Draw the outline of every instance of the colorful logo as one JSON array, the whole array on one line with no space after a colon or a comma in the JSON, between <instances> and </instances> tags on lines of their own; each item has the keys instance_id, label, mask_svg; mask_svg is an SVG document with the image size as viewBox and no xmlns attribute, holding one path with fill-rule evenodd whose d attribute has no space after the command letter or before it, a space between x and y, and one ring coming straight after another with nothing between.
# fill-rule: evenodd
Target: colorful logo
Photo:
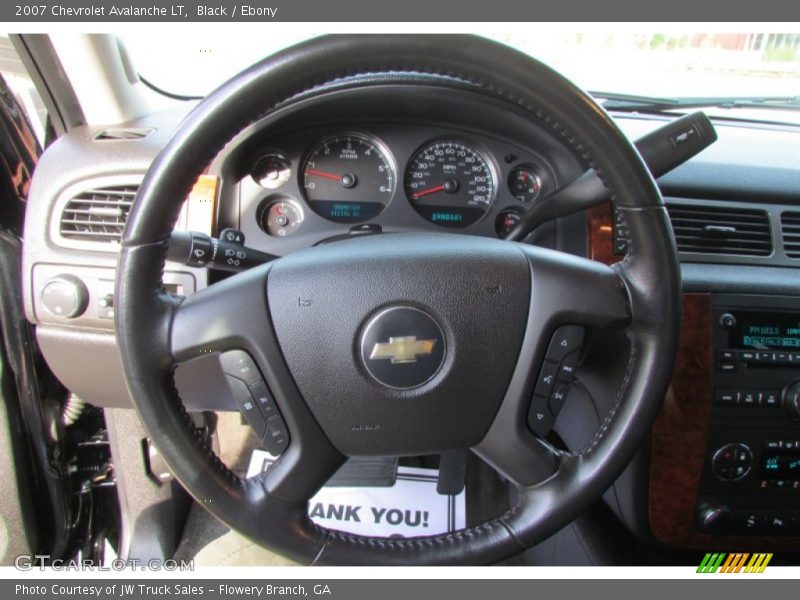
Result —
<instances>
[{"instance_id":1,"label":"colorful logo","mask_svg":"<svg viewBox=\"0 0 800 600\"><path fill-rule=\"evenodd\" d=\"M706 553L697 570L697 573L763 573L774 555L771 553L734 553L730 554L722 553Z\"/></svg>"}]
</instances>

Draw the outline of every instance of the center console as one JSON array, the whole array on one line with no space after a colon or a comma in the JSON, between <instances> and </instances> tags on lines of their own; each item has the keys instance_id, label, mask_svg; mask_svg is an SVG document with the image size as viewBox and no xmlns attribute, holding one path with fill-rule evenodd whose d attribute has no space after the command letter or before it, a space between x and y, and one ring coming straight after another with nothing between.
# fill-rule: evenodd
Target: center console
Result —
<instances>
[{"instance_id":1,"label":"center console","mask_svg":"<svg viewBox=\"0 0 800 600\"><path fill-rule=\"evenodd\" d=\"M711 309L713 345L712 405L710 409L708 439L695 509L698 530L714 535L800 535L800 308L796 299L765 297L715 295Z\"/></svg>"}]
</instances>

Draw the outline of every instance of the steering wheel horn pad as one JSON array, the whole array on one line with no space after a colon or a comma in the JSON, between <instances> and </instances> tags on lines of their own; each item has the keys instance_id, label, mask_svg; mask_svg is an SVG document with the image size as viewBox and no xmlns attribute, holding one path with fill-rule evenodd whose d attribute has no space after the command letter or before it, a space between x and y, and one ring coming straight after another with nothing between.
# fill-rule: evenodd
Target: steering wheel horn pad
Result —
<instances>
[{"instance_id":1,"label":"steering wheel horn pad","mask_svg":"<svg viewBox=\"0 0 800 600\"><path fill-rule=\"evenodd\" d=\"M300 562L319 564L486 564L504 559L558 530L603 493L637 452L660 407L674 360L680 316L680 282L674 241L658 189L631 144L591 99L549 68L509 48L473 36L333 36L312 40L272 56L234 78L196 105L150 168L128 219L118 265L116 330L129 390L141 419L174 474L194 498L223 521L256 542ZM161 283L166 246L184 197L207 163L238 133L296 98L352 77L390 72L395 81L424 72L445 85L455 78L547 125L602 177L616 206L624 212L633 243L626 259L613 267L542 248L463 235L397 233L337 242L301 251L221 281L185 299L166 293ZM503 516L452 534L402 540L367 538L323 529L307 518L306 502L349 455L424 454L469 447L519 487L518 504ZM175 364L210 351L248 351L263 375L288 426L292 443L265 475L244 480L231 473L195 434L174 387ZM631 349L624 379L608 415L590 445L576 453L558 452L528 431L524 417L536 372L555 327L564 324L625 327ZM374 317L395 309L420 311L440 331L441 340L420 322L419 329L362 344ZM430 358L436 364L396 386L370 373L367 363L376 347L383 366L402 368Z\"/></svg>"}]
</instances>

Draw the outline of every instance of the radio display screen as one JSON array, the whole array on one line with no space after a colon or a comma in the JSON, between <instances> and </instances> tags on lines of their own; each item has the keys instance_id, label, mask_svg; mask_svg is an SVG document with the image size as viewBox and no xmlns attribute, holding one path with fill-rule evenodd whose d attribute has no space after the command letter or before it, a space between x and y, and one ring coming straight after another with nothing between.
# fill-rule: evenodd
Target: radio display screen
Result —
<instances>
[{"instance_id":1,"label":"radio display screen","mask_svg":"<svg viewBox=\"0 0 800 600\"><path fill-rule=\"evenodd\" d=\"M758 314L754 315L741 315L732 340L734 346L741 348L767 350L800 350L800 317L793 315L773 315Z\"/></svg>"},{"instance_id":2,"label":"radio display screen","mask_svg":"<svg viewBox=\"0 0 800 600\"><path fill-rule=\"evenodd\" d=\"M771 479L800 480L800 446L797 446L793 449L766 449L762 459L761 470L761 474L764 479Z\"/></svg>"}]
</instances>

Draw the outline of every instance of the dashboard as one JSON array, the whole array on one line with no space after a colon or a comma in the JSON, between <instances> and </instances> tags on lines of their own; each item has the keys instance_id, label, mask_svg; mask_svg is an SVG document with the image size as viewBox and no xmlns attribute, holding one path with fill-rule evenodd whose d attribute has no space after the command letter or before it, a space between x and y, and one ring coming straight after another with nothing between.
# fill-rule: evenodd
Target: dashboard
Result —
<instances>
[{"instance_id":1,"label":"dashboard","mask_svg":"<svg viewBox=\"0 0 800 600\"><path fill-rule=\"evenodd\" d=\"M800 264L800 164L800 134L786 126L715 121L720 141L659 181L673 222L683 270L684 312L680 348L672 384L648 448L632 464L605 499L634 534L680 548L752 548L773 542L772 534L780 533L783 547L800 549L798 456L800 452L800 405L795 415L785 397L800 378L800 296L797 283ZM279 256L348 236L421 230L501 238L525 210L581 175L587 167L549 128L502 103L464 89L426 85L423 77L417 85L373 85L366 88L343 88L295 102L245 129L213 160L188 200L175 228L217 235L226 230L239 232L248 247ZM185 111L153 114L121 128L141 135L108 139L103 128L80 127L57 141L41 159L30 195L23 266L26 310L48 364L65 386L92 404L107 407L130 407L113 334L113 288L119 239L132 198L148 167ZM625 226L606 204L540 227L525 241L609 263L625 257ZM598 381L609 369L603 355L627 351L623 339L612 335L593 340L596 351L583 366L584 388L572 392L554 428L568 448L580 447L600 425L614 393ZM235 408L217 360L202 358L181 366L175 376L178 387L191 410L225 410ZM169 262L163 282L174 291L188 295L225 276ZM669 117L619 114L616 122L634 140L656 128Z\"/></svg>"}]
</instances>

